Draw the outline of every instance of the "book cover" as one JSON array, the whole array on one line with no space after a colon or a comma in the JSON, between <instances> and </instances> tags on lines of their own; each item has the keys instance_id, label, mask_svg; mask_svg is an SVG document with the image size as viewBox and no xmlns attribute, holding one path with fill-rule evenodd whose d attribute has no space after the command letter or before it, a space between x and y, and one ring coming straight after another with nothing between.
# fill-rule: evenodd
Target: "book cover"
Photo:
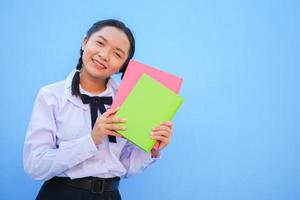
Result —
<instances>
[{"instance_id":1,"label":"book cover","mask_svg":"<svg viewBox=\"0 0 300 200\"><path fill-rule=\"evenodd\" d=\"M171 120L179 108L183 101L183 98L179 96L168 88L163 85L156 80L145 74L141 76L141 77L122 105L119 110L116 114L116 117L126 119L124 126L126 126L127 130L118 130L117 132L124 136L127 139L145 151L150 152L156 142L156 141L152 139L150 135L153 128L159 125L163 121L167 121Z\"/></svg>"},{"instance_id":2,"label":"book cover","mask_svg":"<svg viewBox=\"0 0 300 200\"><path fill-rule=\"evenodd\" d=\"M178 94L183 81L183 79L179 77L164 71L139 62L134 60L130 60L130 61L127 68L120 85L117 93L115 97L114 98L111 108L115 108L121 106L124 101L142 75L142 74L146 74L155 79L173 91Z\"/></svg>"},{"instance_id":3,"label":"book cover","mask_svg":"<svg viewBox=\"0 0 300 200\"><path fill-rule=\"evenodd\" d=\"M150 66L139 62L134 60L130 60L130 61L127 68L120 85L117 93L115 97L112 105L111 108L115 108L121 106L124 101L127 97L138 81L142 75L142 74L146 74L150 76L158 81L173 91L178 94L182 84L183 80L182 78L156 68ZM154 147L157 150L159 147L159 143L158 141Z\"/></svg>"}]
</instances>

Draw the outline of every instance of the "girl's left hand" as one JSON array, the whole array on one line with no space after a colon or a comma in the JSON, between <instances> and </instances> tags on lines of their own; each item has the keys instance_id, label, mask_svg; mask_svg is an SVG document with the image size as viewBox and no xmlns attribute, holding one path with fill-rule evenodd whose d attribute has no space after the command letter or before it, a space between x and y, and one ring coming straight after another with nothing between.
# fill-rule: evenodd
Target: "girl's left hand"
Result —
<instances>
[{"instance_id":1,"label":"girl's left hand","mask_svg":"<svg viewBox=\"0 0 300 200\"><path fill-rule=\"evenodd\" d=\"M160 143L159 147L157 151L153 150L152 151L152 156L155 157L157 157L156 156L160 150L161 150L169 144L171 140L173 131L173 123L170 121L165 121L167 122L163 122L157 127L152 129L151 135L152 139L159 141L160 141Z\"/></svg>"}]
</instances>

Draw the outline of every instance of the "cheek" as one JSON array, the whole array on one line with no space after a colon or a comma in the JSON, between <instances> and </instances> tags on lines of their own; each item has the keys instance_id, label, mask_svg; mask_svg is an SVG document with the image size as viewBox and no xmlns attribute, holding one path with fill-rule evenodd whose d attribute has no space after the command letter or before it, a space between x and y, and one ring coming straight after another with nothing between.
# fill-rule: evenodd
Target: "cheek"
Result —
<instances>
[{"instance_id":1,"label":"cheek","mask_svg":"<svg viewBox=\"0 0 300 200\"><path fill-rule=\"evenodd\" d=\"M113 65L112 70L116 72L120 71L120 70L125 62L125 61L120 60L116 59L112 59L111 61L111 65L112 67Z\"/></svg>"},{"instance_id":2,"label":"cheek","mask_svg":"<svg viewBox=\"0 0 300 200\"><path fill-rule=\"evenodd\" d=\"M83 53L82 57L82 61L84 65L85 64L87 60L87 57L85 53Z\"/></svg>"},{"instance_id":3,"label":"cheek","mask_svg":"<svg viewBox=\"0 0 300 200\"><path fill-rule=\"evenodd\" d=\"M110 56L110 66L112 66L113 70L118 71L120 70L125 62L125 59L124 61L120 59L118 59L114 56L112 56L114 55Z\"/></svg>"},{"instance_id":4,"label":"cheek","mask_svg":"<svg viewBox=\"0 0 300 200\"><path fill-rule=\"evenodd\" d=\"M90 56L88 51L86 50L83 51L82 59L83 63L86 63L88 59Z\"/></svg>"},{"instance_id":5,"label":"cheek","mask_svg":"<svg viewBox=\"0 0 300 200\"><path fill-rule=\"evenodd\" d=\"M96 52L100 51L95 47L91 45L88 45L84 48L83 53L83 58L87 59L86 60L90 58L94 55L98 53Z\"/></svg>"},{"instance_id":6,"label":"cheek","mask_svg":"<svg viewBox=\"0 0 300 200\"><path fill-rule=\"evenodd\" d=\"M83 64L86 64L91 61L91 59L94 54L94 52L89 50L88 52L87 50L83 52L82 58Z\"/></svg>"}]
</instances>

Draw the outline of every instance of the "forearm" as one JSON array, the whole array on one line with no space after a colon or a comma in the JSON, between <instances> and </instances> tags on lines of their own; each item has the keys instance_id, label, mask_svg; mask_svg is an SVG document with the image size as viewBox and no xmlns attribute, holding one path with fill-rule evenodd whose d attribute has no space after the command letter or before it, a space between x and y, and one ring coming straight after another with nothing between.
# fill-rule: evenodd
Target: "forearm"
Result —
<instances>
[{"instance_id":1,"label":"forearm","mask_svg":"<svg viewBox=\"0 0 300 200\"><path fill-rule=\"evenodd\" d=\"M27 140L24 147L24 154L23 158L24 162L24 168L27 173L34 179L39 180L47 180L57 175L58 175L91 157L97 153L97 149L89 135L81 138L74 140L66 142L62 142L58 148L48 143L33 143Z\"/></svg>"},{"instance_id":2,"label":"forearm","mask_svg":"<svg viewBox=\"0 0 300 200\"><path fill-rule=\"evenodd\" d=\"M154 162L160 158L159 154L155 155L152 157L151 153L147 153L137 147L129 142L128 142L124 148L121 155L121 161L127 170L127 174L124 176L127 177L132 176L139 173L143 171L148 167L154 163Z\"/></svg>"}]
</instances>

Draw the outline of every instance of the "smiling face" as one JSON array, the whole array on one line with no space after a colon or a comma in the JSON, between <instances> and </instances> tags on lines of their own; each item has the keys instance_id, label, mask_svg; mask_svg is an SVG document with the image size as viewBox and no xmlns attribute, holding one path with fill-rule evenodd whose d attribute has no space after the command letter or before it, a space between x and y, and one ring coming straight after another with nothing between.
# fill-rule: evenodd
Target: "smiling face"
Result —
<instances>
[{"instance_id":1,"label":"smiling face","mask_svg":"<svg viewBox=\"0 0 300 200\"><path fill-rule=\"evenodd\" d=\"M89 38L85 38L82 47L83 52L82 56L82 60L83 64L82 72L87 75L91 78L96 79L100 81L105 81L109 77L119 71L125 62L128 57L130 47L130 43L125 33L121 30L117 28L111 26L107 26L102 28L98 31L92 34Z\"/></svg>"}]
</instances>

